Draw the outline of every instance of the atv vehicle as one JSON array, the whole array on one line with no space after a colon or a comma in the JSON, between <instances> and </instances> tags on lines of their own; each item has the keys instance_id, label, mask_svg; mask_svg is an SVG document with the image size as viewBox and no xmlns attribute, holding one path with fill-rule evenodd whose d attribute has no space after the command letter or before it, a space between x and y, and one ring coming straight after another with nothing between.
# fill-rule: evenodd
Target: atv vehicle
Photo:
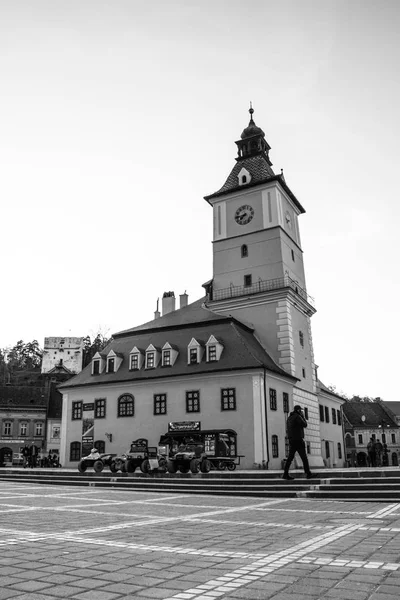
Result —
<instances>
[{"instance_id":1,"label":"atv vehicle","mask_svg":"<svg viewBox=\"0 0 400 600\"><path fill-rule=\"evenodd\" d=\"M169 473L176 473L178 470L182 473L187 473L190 471L193 473L208 473L211 469L211 463L204 450L204 444L199 440L192 439L188 442L182 443L178 446L177 452L173 455L171 455L167 461L167 468Z\"/></svg>"},{"instance_id":2,"label":"atv vehicle","mask_svg":"<svg viewBox=\"0 0 400 600\"><path fill-rule=\"evenodd\" d=\"M178 422L169 424L167 433L161 436L159 444L165 444L168 448L168 472L173 473L179 471L183 473L196 473L200 472L207 473L211 470L225 470L234 471L240 463L241 455L237 454L237 433L232 429L210 430L200 430L200 422Z\"/></svg>"},{"instance_id":3,"label":"atv vehicle","mask_svg":"<svg viewBox=\"0 0 400 600\"><path fill-rule=\"evenodd\" d=\"M99 454L98 452L94 454L92 453L82 458L78 464L78 469L80 473L84 473L88 468L92 467L96 473L102 472L105 466L109 466L112 471L112 462L116 454Z\"/></svg>"},{"instance_id":4,"label":"atv vehicle","mask_svg":"<svg viewBox=\"0 0 400 600\"><path fill-rule=\"evenodd\" d=\"M160 446L158 447L148 447L147 456L139 467L143 473L149 473L153 471L160 471L164 472L167 471L167 446Z\"/></svg>"}]
</instances>

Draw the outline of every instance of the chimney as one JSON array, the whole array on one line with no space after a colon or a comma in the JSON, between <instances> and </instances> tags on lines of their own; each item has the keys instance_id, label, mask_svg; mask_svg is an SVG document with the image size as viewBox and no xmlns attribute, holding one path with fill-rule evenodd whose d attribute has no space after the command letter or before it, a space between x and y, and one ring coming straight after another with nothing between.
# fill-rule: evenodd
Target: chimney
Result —
<instances>
[{"instance_id":1,"label":"chimney","mask_svg":"<svg viewBox=\"0 0 400 600\"><path fill-rule=\"evenodd\" d=\"M154 313L154 319L156 319L160 318L161 314L160 316L159 307L159 297L157 300L157 304L156 311Z\"/></svg>"},{"instance_id":2,"label":"chimney","mask_svg":"<svg viewBox=\"0 0 400 600\"><path fill-rule=\"evenodd\" d=\"M188 295L185 290L185 292L182 294L180 294L180 308L183 308L187 306L188 304Z\"/></svg>"},{"instance_id":3,"label":"chimney","mask_svg":"<svg viewBox=\"0 0 400 600\"><path fill-rule=\"evenodd\" d=\"M162 314L164 317L164 315L169 313L175 311L175 296L173 291L168 291L170 292L164 292L162 300Z\"/></svg>"}]
</instances>

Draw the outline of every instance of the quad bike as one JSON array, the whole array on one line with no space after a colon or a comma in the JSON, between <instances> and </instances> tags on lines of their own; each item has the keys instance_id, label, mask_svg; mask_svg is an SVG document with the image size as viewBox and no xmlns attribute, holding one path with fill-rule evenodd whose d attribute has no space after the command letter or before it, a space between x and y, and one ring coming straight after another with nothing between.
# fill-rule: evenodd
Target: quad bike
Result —
<instances>
[{"instance_id":1,"label":"quad bike","mask_svg":"<svg viewBox=\"0 0 400 600\"><path fill-rule=\"evenodd\" d=\"M96 473L102 472L105 466L109 466L111 471L112 469L111 465L113 461L116 454L100 454L98 453L94 455L90 454L82 458L78 464L78 469L80 473L84 473L87 469L92 467Z\"/></svg>"}]
</instances>

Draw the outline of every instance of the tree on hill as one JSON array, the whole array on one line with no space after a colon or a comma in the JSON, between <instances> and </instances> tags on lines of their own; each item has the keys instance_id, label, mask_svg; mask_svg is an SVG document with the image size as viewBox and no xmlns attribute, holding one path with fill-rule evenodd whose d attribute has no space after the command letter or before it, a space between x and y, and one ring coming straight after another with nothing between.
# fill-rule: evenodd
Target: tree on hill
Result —
<instances>
[{"instance_id":1,"label":"tree on hill","mask_svg":"<svg viewBox=\"0 0 400 600\"><path fill-rule=\"evenodd\" d=\"M10 372L26 370L35 370L40 369L43 354L43 350L41 349L37 340L26 343L23 342L23 340L19 340L16 345L11 348L4 351L6 357L7 367Z\"/></svg>"},{"instance_id":2,"label":"tree on hill","mask_svg":"<svg viewBox=\"0 0 400 600\"><path fill-rule=\"evenodd\" d=\"M87 366L90 362L95 354L102 351L112 339L111 337L108 337L108 332L105 333L99 330L92 340L91 336L89 335L84 338L83 359L83 367Z\"/></svg>"}]
</instances>

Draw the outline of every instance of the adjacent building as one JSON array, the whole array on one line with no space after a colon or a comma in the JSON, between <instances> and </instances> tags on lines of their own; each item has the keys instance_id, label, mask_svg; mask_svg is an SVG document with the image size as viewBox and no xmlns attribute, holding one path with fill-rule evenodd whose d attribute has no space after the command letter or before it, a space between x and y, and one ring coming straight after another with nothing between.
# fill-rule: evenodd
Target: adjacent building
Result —
<instances>
[{"instance_id":1,"label":"adjacent building","mask_svg":"<svg viewBox=\"0 0 400 600\"><path fill-rule=\"evenodd\" d=\"M371 438L386 444L388 453L388 464L394 466L399 465L400 449L400 428L395 415L388 407L391 403L376 400L371 402L346 401L343 405L346 457L349 466L358 466L362 467L368 465L368 458L367 445Z\"/></svg>"}]
</instances>

